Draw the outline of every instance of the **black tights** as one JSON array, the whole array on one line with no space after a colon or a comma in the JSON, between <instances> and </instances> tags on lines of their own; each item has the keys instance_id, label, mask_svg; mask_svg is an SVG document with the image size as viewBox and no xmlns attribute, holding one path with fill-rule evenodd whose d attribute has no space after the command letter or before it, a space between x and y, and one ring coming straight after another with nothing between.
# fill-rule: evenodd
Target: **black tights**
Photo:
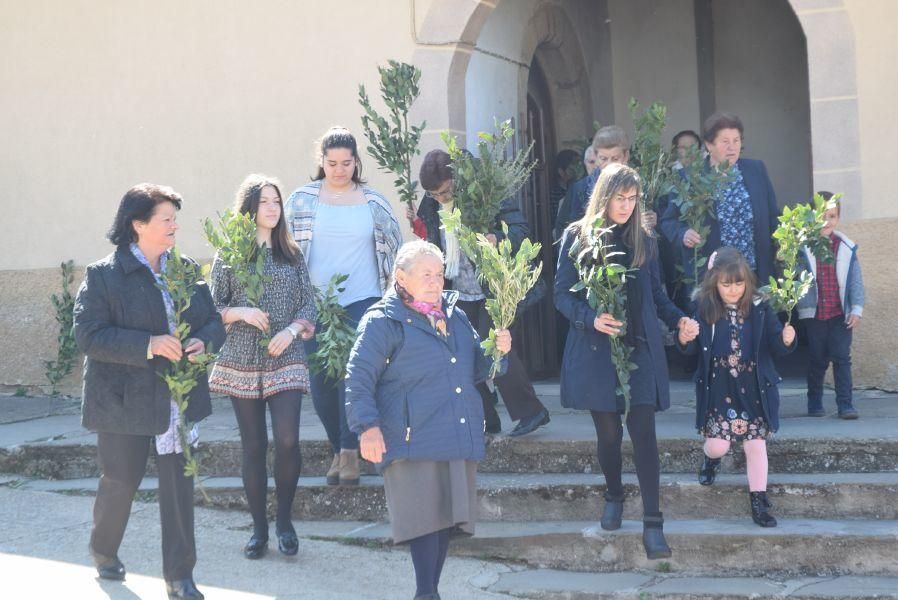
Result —
<instances>
[{"instance_id":1,"label":"black tights","mask_svg":"<svg viewBox=\"0 0 898 600\"><path fill-rule=\"evenodd\" d=\"M644 514L653 516L659 512L660 465L655 428L655 407L648 405L632 406L626 420L628 432L633 444L634 461L643 504ZM621 418L619 413L591 411L597 436L597 453L599 462L606 481L608 495L617 498L622 498L624 493L622 481L622 459L621 448L623 436Z\"/></svg>"},{"instance_id":2,"label":"black tights","mask_svg":"<svg viewBox=\"0 0 898 600\"><path fill-rule=\"evenodd\" d=\"M410 541L410 551L415 571L417 591L416 596L431 594L437 593L440 576L447 555L451 530L447 528L415 538Z\"/></svg>"},{"instance_id":3,"label":"black tights","mask_svg":"<svg viewBox=\"0 0 898 600\"><path fill-rule=\"evenodd\" d=\"M274 473L277 501L276 531L280 533L294 531L291 520L293 503L301 467L301 457L299 445L299 425L302 393L298 391L291 390L278 393L264 400L231 398L238 424L242 443L242 478L256 536L268 539L267 504L267 457L268 439L265 409L267 403L271 414L272 431L275 445Z\"/></svg>"}]
</instances>

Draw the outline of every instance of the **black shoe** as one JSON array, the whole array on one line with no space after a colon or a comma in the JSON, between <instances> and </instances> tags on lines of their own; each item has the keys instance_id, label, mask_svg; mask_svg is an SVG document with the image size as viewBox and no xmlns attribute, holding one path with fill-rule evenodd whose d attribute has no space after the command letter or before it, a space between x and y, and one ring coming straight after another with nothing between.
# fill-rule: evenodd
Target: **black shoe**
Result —
<instances>
[{"instance_id":1,"label":"black shoe","mask_svg":"<svg viewBox=\"0 0 898 600\"><path fill-rule=\"evenodd\" d=\"M698 475L698 480L701 485L705 486L709 486L713 484L721 463L721 458L713 459L705 456Z\"/></svg>"},{"instance_id":2,"label":"black shoe","mask_svg":"<svg viewBox=\"0 0 898 600\"><path fill-rule=\"evenodd\" d=\"M125 579L126 571L124 566L116 556L112 557L107 557L95 552L89 543L88 549L96 567L98 576L103 579L115 581L122 581Z\"/></svg>"},{"instance_id":3,"label":"black shoe","mask_svg":"<svg viewBox=\"0 0 898 600\"><path fill-rule=\"evenodd\" d=\"M659 513L656 515L645 515L643 521L644 525L643 536L643 542L647 557L652 560L665 558L669 558L672 554L672 552L666 541L663 531L663 515Z\"/></svg>"},{"instance_id":4,"label":"black shoe","mask_svg":"<svg viewBox=\"0 0 898 600\"><path fill-rule=\"evenodd\" d=\"M838 415L840 419L847 420L855 420L859 418L859 414L857 410L851 406L839 410Z\"/></svg>"},{"instance_id":5,"label":"black shoe","mask_svg":"<svg viewBox=\"0 0 898 600\"><path fill-rule=\"evenodd\" d=\"M173 581L166 581L166 587L169 599L184 600L203 600L204 596L197 588L192 578Z\"/></svg>"},{"instance_id":6,"label":"black shoe","mask_svg":"<svg viewBox=\"0 0 898 600\"><path fill-rule=\"evenodd\" d=\"M761 492L750 492L750 503L753 522L762 527L777 527L777 521L768 511L773 507L767 496L766 490Z\"/></svg>"},{"instance_id":7,"label":"black shoe","mask_svg":"<svg viewBox=\"0 0 898 600\"><path fill-rule=\"evenodd\" d=\"M440 600L439 594L435 593L429 593L431 594L416 595L414 600Z\"/></svg>"},{"instance_id":8,"label":"black shoe","mask_svg":"<svg viewBox=\"0 0 898 600\"><path fill-rule=\"evenodd\" d=\"M106 562L97 565L97 572L99 577L103 579L117 581L124 581L126 573L124 566L118 558L114 558Z\"/></svg>"},{"instance_id":9,"label":"black shoe","mask_svg":"<svg viewBox=\"0 0 898 600\"><path fill-rule=\"evenodd\" d=\"M544 408L531 417L522 418L515 427L508 435L511 437L519 436L531 433L540 427L549 423L550 421L550 417L547 409Z\"/></svg>"},{"instance_id":10,"label":"black shoe","mask_svg":"<svg viewBox=\"0 0 898 600\"><path fill-rule=\"evenodd\" d=\"M826 416L826 410L821 407L817 407L813 408L808 408L807 416L812 417L822 417Z\"/></svg>"},{"instance_id":11,"label":"black shoe","mask_svg":"<svg viewBox=\"0 0 898 600\"><path fill-rule=\"evenodd\" d=\"M244 555L247 559L254 560L262 558L267 553L268 541L267 537L263 538L254 534L244 548Z\"/></svg>"},{"instance_id":12,"label":"black shoe","mask_svg":"<svg viewBox=\"0 0 898 600\"><path fill-rule=\"evenodd\" d=\"M607 493L605 495L605 503L600 523L602 529L610 531L620 529L622 522L624 496L617 497L611 496Z\"/></svg>"},{"instance_id":13,"label":"black shoe","mask_svg":"<svg viewBox=\"0 0 898 600\"><path fill-rule=\"evenodd\" d=\"M286 531L277 534L279 551L283 554L289 556L296 555L298 551L298 539L295 531Z\"/></svg>"}]
</instances>

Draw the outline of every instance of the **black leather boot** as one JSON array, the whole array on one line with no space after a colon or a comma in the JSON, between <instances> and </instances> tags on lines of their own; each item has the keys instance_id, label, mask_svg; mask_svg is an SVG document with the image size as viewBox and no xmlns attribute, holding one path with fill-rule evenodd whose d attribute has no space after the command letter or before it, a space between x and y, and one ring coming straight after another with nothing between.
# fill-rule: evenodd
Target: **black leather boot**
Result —
<instances>
[{"instance_id":1,"label":"black leather boot","mask_svg":"<svg viewBox=\"0 0 898 600\"><path fill-rule=\"evenodd\" d=\"M767 496L766 490L759 492L750 492L750 503L753 522L762 527L777 527L777 520L768 511L773 507Z\"/></svg>"},{"instance_id":2,"label":"black leather boot","mask_svg":"<svg viewBox=\"0 0 898 600\"><path fill-rule=\"evenodd\" d=\"M197 588L191 577L183 580L171 581L166 581L166 589L170 600L204 600L204 596Z\"/></svg>"},{"instance_id":3,"label":"black leather boot","mask_svg":"<svg viewBox=\"0 0 898 600\"><path fill-rule=\"evenodd\" d=\"M610 531L620 529L622 521L624 495L618 497L612 496L606 492L605 495L605 503L602 516L600 522L602 529Z\"/></svg>"},{"instance_id":4,"label":"black leather boot","mask_svg":"<svg viewBox=\"0 0 898 600\"><path fill-rule=\"evenodd\" d=\"M698 480L701 485L705 486L709 486L713 484L721 463L721 458L713 459L705 456L698 475Z\"/></svg>"},{"instance_id":5,"label":"black leather boot","mask_svg":"<svg viewBox=\"0 0 898 600\"><path fill-rule=\"evenodd\" d=\"M663 517L662 513L644 515L643 521L644 525L643 536L643 542L648 559L655 559L668 558L673 554L666 541L663 531Z\"/></svg>"}]
</instances>

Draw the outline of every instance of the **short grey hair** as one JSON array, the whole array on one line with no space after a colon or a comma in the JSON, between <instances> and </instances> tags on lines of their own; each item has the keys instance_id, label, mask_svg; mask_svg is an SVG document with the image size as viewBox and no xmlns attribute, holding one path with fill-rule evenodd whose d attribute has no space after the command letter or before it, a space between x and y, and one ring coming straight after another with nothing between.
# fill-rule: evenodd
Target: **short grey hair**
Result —
<instances>
[{"instance_id":1,"label":"short grey hair","mask_svg":"<svg viewBox=\"0 0 898 600\"><path fill-rule=\"evenodd\" d=\"M583 160L585 161L589 159L590 155L595 155L595 149L590 143L585 149L583 153Z\"/></svg>"},{"instance_id":2,"label":"short grey hair","mask_svg":"<svg viewBox=\"0 0 898 600\"><path fill-rule=\"evenodd\" d=\"M395 282L395 273L399 270L407 272L411 269L416 260L423 255L431 256L437 258L443 265L444 257L442 252L437 246L432 243L420 239L407 242L402 245L398 251L394 262L393 271L393 278Z\"/></svg>"},{"instance_id":3,"label":"short grey hair","mask_svg":"<svg viewBox=\"0 0 898 600\"><path fill-rule=\"evenodd\" d=\"M600 128L594 136L591 146L597 151L600 149L607 149L616 147L620 147L629 151L630 141L625 131L620 127L616 125L610 125Z\"/></svg>"}]
</instances>

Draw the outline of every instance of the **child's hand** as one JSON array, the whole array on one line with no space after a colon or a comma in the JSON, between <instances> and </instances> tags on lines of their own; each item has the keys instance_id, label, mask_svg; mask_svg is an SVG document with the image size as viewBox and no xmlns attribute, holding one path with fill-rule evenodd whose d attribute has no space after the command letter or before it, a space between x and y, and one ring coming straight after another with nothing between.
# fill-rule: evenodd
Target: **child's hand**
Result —
<instances>
[{"instance_id":1,"label":"child's hand","mask_svg":"<svg viewBox=\"0 0 898 600\"><path fill-rule=\"evenodd\" d=\"M796 336L796 332L793 326L787 324L783 329L782 333L782 337L784 345L789 346L794 342Z\"/></svg>"},{"instance_id":2,"label":"child's hand","mask_svg":"<svg viewBox=\"0 0 898 600\"><path fill-rule=\"evenodd\" d=\"M678 323L678 339L681 345L685 345L693 340L698 336L700 329L698 322L693 319L686 317L682 317Z\"/></svg>"},{"instance_id":3,"label":"child's hand","mask_svg":"<svg viewBox=\"0 0 898 600\"><path fill-rule=\"evenodd\" d=\"M846 325L848 329L853 329L859 324L861 320L861 316L856 314L852 314L848 316Z\"/></svg>"}]
</instances>

